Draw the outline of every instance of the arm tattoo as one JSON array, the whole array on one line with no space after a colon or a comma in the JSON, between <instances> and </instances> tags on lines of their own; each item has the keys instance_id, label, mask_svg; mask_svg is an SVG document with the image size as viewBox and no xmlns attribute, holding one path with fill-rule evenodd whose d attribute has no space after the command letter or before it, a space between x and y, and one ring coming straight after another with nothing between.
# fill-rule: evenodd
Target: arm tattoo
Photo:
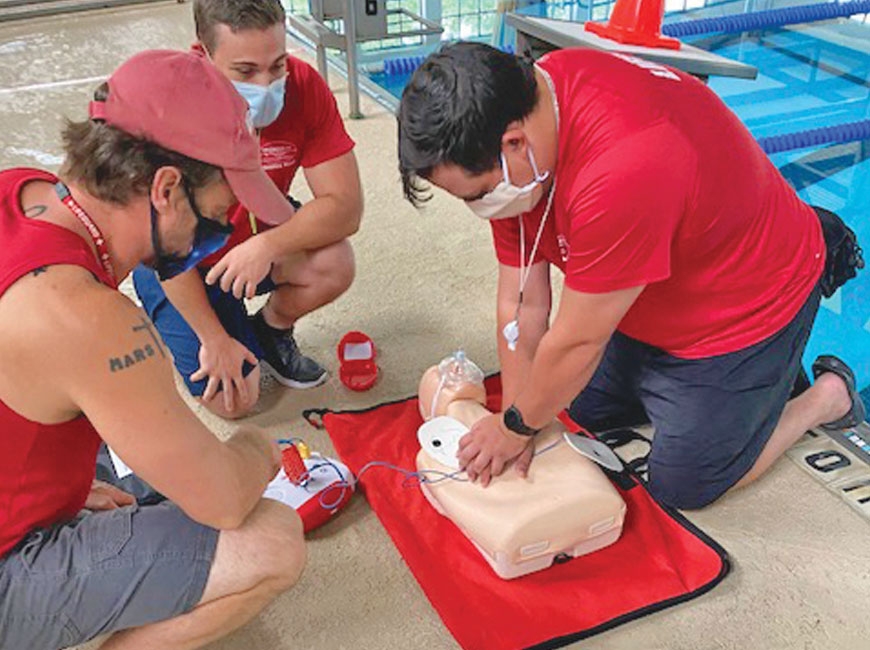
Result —
<instances>
[{"instance_id":1,"label":"arm tattoo","mask_svg":"<svg viewBox=\"0 0 870 650\"><path fill-rule=\"evenodd\" d=\"M35 218L40 216L47 211L47 206L39 204L41 205L34 205L27 208L24 211L25 216L29 218Z\"/></svg>"},{"instance_id":2,"label":"arm tattoo","mask_svg":"<svg viewBox=\"0 0 870 650\"><path fill-rule=\"evenodd\" d=\"M135 332L144 331L151 340L138 347L137 347L127 353L109 358L109 368L112 373L119 372L155 356L158 352L164 358L166 358L166 354L158 336L154 333L152 324L146 318L140 318L140 324L133 326L132 329Z\"/></svg>"},{"instance_id":3,"label":"arm tattoo","mask_svg":"<svg viewBox=\"0 0 870 650\"><path fill-rule=\"evenodd\" d=\"M159 338L154 332L152 323L147 319L143 317L140 317L140 324L133 327L133 331L140 331L145 330L150 337L159 352L164 359L166 356Z\"/></svg>"},{"instance_id":4,"label":"arm tattoo","mask_svg":"<svg viewBox=\"0 0 870 650\"><path fill-rule=\"evenodd\" d=\"M32 270L32 273L33 277L37 277L41 274L46 272L48 267L46 266L42 266L36 268Z\"/></svg>"}]
</instances>

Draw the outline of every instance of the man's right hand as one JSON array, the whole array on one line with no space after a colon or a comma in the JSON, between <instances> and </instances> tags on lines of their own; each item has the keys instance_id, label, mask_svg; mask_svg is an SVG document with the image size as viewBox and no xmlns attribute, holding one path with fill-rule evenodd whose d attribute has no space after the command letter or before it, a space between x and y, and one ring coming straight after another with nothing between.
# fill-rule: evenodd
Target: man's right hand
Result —
<instances>
[{"instance_id":1,"label":"man's right hand","mask_svg":"<svg viewBox=\"0 0 870 650\"><path fill-rule=\"evenodd\" d=\"M207 379L206 389L202 395L202 401L208 402L215 398L219 391L222 392L224 405L227 412L232 412L237 404L248 405L249 397L243 370L244 360L255 366L259 363L256 355L240 342L228 335L202 342L199 353L200 368L189 377L195 382Z\"/></svg>"}]
</instances>

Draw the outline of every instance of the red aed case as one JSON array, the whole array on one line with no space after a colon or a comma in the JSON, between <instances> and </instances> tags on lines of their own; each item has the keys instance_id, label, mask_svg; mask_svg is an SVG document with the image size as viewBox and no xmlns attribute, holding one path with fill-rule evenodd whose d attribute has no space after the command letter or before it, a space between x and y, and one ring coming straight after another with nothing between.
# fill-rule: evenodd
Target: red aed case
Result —
<instances>
[{"instance_id":1,"label":"red aed case","mask_svg":"<svg viewBox=\"0 0 870 650\"><path fill-rule=\"evenodd\" d=\"M358 331L351 331L344 335L337 345L337 353L340 364L339 375L340 381L348 388L355 391L364 391L370 389L377 381L379 369L375 361L376 355L376 348L371 338L362 332Z\"/></svg>"}]
</instances>

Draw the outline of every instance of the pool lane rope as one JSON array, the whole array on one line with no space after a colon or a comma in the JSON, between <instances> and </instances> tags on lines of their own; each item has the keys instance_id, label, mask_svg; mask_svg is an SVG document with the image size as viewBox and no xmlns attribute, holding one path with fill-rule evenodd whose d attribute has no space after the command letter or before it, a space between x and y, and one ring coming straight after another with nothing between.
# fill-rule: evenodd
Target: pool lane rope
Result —
<instances>
[{"instance_id":1,"label":"pool lane rope","mask_svg":"<svg viewBox=\"0 0 870 650\"><path fill-rule=\"evenodd\" d=\"M870 119L773 136L757 138L759 143L764 151L769 155L791 150L833 144L843 144L856 141L870 139ZM761 15L780 14L784 13L806 15L805 11L791 11L823 7L842 12L847 9L853 13L870 12L870 0L861 0L844 3L830 3L793 7L725 18L709 19L679 23L664 26L662 31L669 35L676 36L674 32L667 32L664 28L713 21L722 21L732 18L743 18ZM384 73L389 76L410 74L426 60L426 55L399 57L384 60ZM506 47L505 51L512 53L513 47ZM845 13L839 13L835 15L852 15ZM735 31L744 31L743 27Z\"/></svg>"},{"instance_id":2,"label":"pool lane rope","mask_svg":"<svg viewBox=\"0 0 870 650\"><path fill-rule=\"evenodd\" d=\"M857 14L870 13L870 0L852 0L848 2L829 2L807 5L803 5L716 17L704 18L680 22L669 23L662 25L662 33L668 36L679 38L704 34L722 33L726 34L770 29L795 24L814 22L851 16Z\"/></svg>"},{"instance_id":3,"label":"pool lane rope","mask_svg":"<svg viewBox=\"0 0 870 650\"><path fill-rule=\"evenodd\" d=\"M812 129L779 135L757 138L761 147L768 155L791 150L833 144L843 144L851 142L870 139L870 119L860 121Z\"/></svg>"},{"instance_id":4,"label":"pool lane rope","mask_svg":"<svg viewBox=\"0 0 870 650\"><path fill-rule=\"evenodd\" d=\"M384 69L383 71L386 76L411 74L421 65L428 55L420 55L416 56L400 57L383 60ZM512 45L507 46L498 48L505 52L511 54L515 53Z\"/></svg>"}]
</instances>

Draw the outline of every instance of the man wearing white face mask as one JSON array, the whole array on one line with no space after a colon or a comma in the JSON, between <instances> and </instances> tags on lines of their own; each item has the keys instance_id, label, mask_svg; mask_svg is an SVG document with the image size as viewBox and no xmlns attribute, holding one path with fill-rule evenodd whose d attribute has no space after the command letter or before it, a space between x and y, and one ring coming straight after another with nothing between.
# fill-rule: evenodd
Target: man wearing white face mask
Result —
<instances>
[{"instance_id":1,"label":"man wearing white face mask","mask_svg":"<svg viewBox=\"0 0 870 650\"><path fill-rule=\"evenodd\" d=\"M737 118L703 83L678 71L638 59L589 50L563 50L546 55L534 65L484 45L460 42L430 56L417 70L404 91L399 110L399 160L405 194L413 203L426 199L422 178L465 200L471 211L490 221L499 263L498 338L503 384L503 412L481 420L460 442L459 462L472 479L486 484L512 464L525 476L532 460L532 436L568 405L572 418L593 431L648 420L656 427L649 465L649 489L661 502L681 508L702 508L732 487L752 482L810 427L844 428L863 420L864 410L851 370L837 358L823 355L813 365L815 384L790 400L821 293L830 294L855 268L839 269L827 251L822 226L844 226L834 214L817 214L796 195ZM550 263L562 269L565 279L557 314L551 323Z\"/></svg>"},{"instance_id":2,"label":"man wearing white face mask","mask_svg":"<svg viewBox=\"0 0 870 650\"><path fill-rule=\"evenodd\" d=\"M217 415L234 418L244 416L258 400L261 366L283 385L295 388L313 387L326 380L326 370L298 350L293 329L298 319L344 294L354 278L354 257L348 238L358 230L362 211L362 193L352 141L345 130L332 93L313 67L286 54L285 14L279 0L196 0L193 7L198 41L193 50L202 52L232 83L249 104L252 123L258 131L263 167L285 195L300 166L314 198L303 206L288 201L281 214L254 214L241 205L232 206L227 217L235 230L228 244L193 270L161 285L152 272L139 268L133 277L138 294L172 353L177 367L192 394ZM255 315L249 318L242 299L269 292L269 302Z\"/></svg>"}]
</instances>

